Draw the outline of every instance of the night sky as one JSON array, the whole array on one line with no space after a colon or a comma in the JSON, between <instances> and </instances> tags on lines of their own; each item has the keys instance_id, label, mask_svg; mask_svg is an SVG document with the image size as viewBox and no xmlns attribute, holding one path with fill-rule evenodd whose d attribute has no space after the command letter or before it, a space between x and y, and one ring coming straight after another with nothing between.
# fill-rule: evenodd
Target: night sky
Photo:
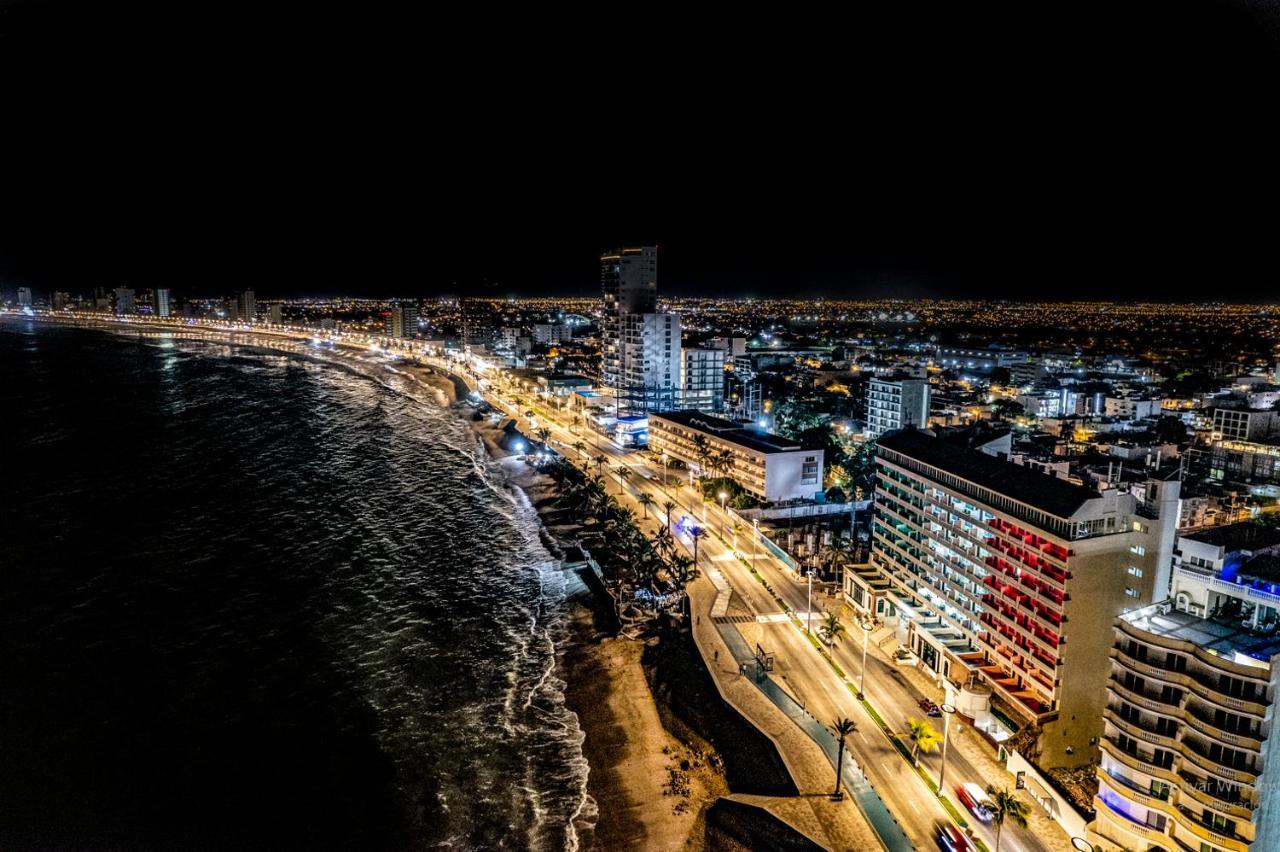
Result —
<instances>
[{"instance_id":1,"label":"night sky","mask_svg":"<svg viewBox=\"0 0 1280 852\"><path fill-rule=\"evenodd\" d=\"M482 9L469 21L429 9L376 12L366 5L302 6L293 15L225 4L134 7L0 1L0 293L23 285L80 292L98 285L171 286L179 295L220 294L253 285L261 295L594 294L599 251L616 244L659 243L662 291L677 294L1279 300L1280 288L1277 115L1280 111L1280 12L1245 3L1051 4L1032 14L1020 3L981 19L904 3L900 20L779 19L777 7L705 20L655 9L614 17L538 7L519 14Z\"/></svg>"}]
</instances>

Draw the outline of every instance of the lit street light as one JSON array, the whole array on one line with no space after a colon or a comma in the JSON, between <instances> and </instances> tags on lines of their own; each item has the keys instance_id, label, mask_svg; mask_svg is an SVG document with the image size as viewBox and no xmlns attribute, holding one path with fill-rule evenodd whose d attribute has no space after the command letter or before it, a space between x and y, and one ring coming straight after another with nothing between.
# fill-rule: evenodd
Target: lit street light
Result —
<instances>
[{"instance_id":1,"label":"lit street light","mask_svg":"<svg viewBox=\"0 0 1280 852\"><path fill-rule=\"evenodd\" d=\"M863 644L862 663L859 680L858 699L864 698L864 691L869 633L871 632L873 625L869 620L864 619L860 623L864 639Z\"/></svg>"},{"instance_id":2,"label":"lit street light","mask_svg":"<svg viewBox=\"0 0 1280 852\"><path fill-rule=\"evenodd\" d=\"M757 550L759 535L759 518L753 519L752 558L751 566L753 573L755 572L756 550Z\"/></svg>"},{"instance_id":3,"label":"lit street light","mask_svg":"<svg viewBox=\"0 0 1280 852\"><path fill-rule=\"evenodd\" d=\"M956 709L953 705L944 703L940 708L944 715L944 734L942 754L942 760L938 785L938 796L944 795L944 783L949 737L949 729L952 716L956 713Z\"/></svg>"},{"instance_id":4,"label":"lit street light","mask_svg":"<svg viewBox=\"0 0 1280 852\"><path fill-rule=\"evenodd\" d=\"M722 506L722 535L727 535L727 524L726 503L727 493L724 491L720 491L718 495Z\"/></svg>"},{"instance_id":5,"label":"lit street light","mask_svg":"<svg viewBox=\"0 0 1280 852\"><path fill-rule=\"evenodd\" d=\"M806 573L808 581L806 629L806 634L811 634L812 608L812 588L813 570L809 569Z\"/></svg>"}]
</instances>

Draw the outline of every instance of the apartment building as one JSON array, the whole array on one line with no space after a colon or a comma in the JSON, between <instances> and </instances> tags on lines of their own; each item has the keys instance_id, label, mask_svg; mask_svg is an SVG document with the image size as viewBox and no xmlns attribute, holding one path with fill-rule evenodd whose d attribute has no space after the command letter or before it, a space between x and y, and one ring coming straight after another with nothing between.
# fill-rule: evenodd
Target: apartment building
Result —
<instances>
[{"instance_id":1,"label":"apartment building","mask_svg":"<svg viewBox=\"0 0 1280 852\"><path fill-rule=\"evenodd\" d=\"M1127 609L1136 609L1162 598L1168 582L1181 483L1159 479L1099 492L971 448L958 439L943 439L915 429L883 435L877 446L877 478L871 564L889 584L879 616L914 653L923 669L952 686L978 680L991 686L993 704L1021 725L1038 726L1038 762L1047 767L1078 765L1090 761L1101 733L1111 620ZM867 582L866 599L875 599L875 589ZM855 574L848 584L865 582Z\"/></svg>"},{"instance_id":2,"label":"apartment building","mask_svg":"<svg viewBox=\"0 0 1280 852\"><path fill-rule=\"evenodd\" d=\"M726 350L714 348L687 348L682 350L679 396L679 408L686 410L698 410L714 412L724 410L725 360Z\"/></svg>"},{"instance_id":3,"label":"apartment building","mask_svg":"<svg viewBox=\"0 0 1280 852\"><path fill-rule=\"evenodd\" d=\"M1237 408L1216 408L1213 414L1213 432L1217 440L1256 441L1280 435L1280 411Z\"/></svg>"},{"instance_id":4,"label":"apartment building","mask_svg":"<svg viewBox=\"0 0 1280 852\"><path fill-rule=\"evenodd\" d=\"M1170 594L1165 601L1122 615L1115 622L1107 686L1094 821L1088 835L1098 849L1162 849L1207 852L1261 852L1280 848L1280 790L1275 779L1280 763L1271 735L1280 643L1277 627L1280 599L1280 531L1247 522L1193 533L1179 538Z\"/></svg>"},{"instance_id":5,"label":"apartment building","mask_svg":"<svg viewBox=\"0 0 1280 852\"><path fill-rule=\"evenodd\" d=\"M697 411L670 411L649 415L648 439L651 450L666 454L708 474L719 473L709 459L726 450L732 457L732 463L724 472L757 497L772 502L795 499L812 499L822 490L824 454L822 449L808 448L781 436L746 428L740 423Z\"/></svg>"},{"instance_id":6,"label":"apartment building","mask_svg":"<svg viewBox=\"0 0 1280 852\"><path fill-rule=\"evenodd\" d=\"M928 423L931 390L928 380L907 378L891 379L873 377L868 384L866 436L874 439L887 432L908 427L925 427Z\"/></svg>"}]
</instances>

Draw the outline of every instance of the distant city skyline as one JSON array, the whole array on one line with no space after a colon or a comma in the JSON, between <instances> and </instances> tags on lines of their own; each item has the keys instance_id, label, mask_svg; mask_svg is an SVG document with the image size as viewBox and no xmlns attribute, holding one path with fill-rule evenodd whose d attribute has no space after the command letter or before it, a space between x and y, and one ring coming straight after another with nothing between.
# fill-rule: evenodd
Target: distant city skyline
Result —
<instances>
[{"instance_id":1,"label":"distant city skyline","mask_svg":"<svg viewBox=\"0 0 1280 852\"><path fill-rule=\"evenodd\" d=\"M5 190L0 212L0 288L54 290L171 288L175 297L254 290L263 296L587 295L598 291L598 256L617 245L659 245L665 295L1275 300L1280 290L1276 162L1267 145L1280 65L1276 15L1253 4L1220 2L1056 8L1008 15L976 9L827 29L808 21L794 34L776 31L700 38L682 22L691 44L672 44L674 60L596 75L601 59L580 38L562 46L524 31L508 45L486 24L482 71L467 71L477 90L432 86L475 60L472 51L427 50L439 68L397 65L419 52L424 20L256 11L251 21L229 8L188 23L179 12L88 5L68 16L56 2L0 6L0 75L7 81ZM601 108L622 102L649 103L642 118L601 138ZM228 44L241 54L228 66Z\"/></svg>"}]
</instances>

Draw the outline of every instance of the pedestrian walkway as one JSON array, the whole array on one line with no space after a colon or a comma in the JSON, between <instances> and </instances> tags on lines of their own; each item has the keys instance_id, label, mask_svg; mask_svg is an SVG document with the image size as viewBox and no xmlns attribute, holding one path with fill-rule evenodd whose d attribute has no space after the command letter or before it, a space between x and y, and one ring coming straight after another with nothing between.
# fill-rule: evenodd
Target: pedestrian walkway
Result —
<instances>
[{"instance_id":1,"label":"pedestrian walkway","mask_svg":"<svg viewBox=\"0 0 1280 852\"><path fill-rule=\"evenodd\" d=\"M710 613L713 619L726 616L732 594L732 589L720 569L711 564L704 571L714 587L716 594Z\"/></svg>"},{"instance_id":2,"label":"pedestrian walkway","mask_svg":"<svg viewBox=\"0 0 1280 852\"><path fill-rule=\"evenodd\" d=\"M823 749L758 689L749 677L743 675L714 618L694 619L693 631L698 649L721 697L774 743L800 795L796 797L751 797L754 802L827 849L838 850L872 850L884 848L876 832L851 797L833 802L829 796L834 782L832 762ZM720 592L711 583L694 582L689 589L692 612L706 612Z\"/></svg>"}]
</instances>

